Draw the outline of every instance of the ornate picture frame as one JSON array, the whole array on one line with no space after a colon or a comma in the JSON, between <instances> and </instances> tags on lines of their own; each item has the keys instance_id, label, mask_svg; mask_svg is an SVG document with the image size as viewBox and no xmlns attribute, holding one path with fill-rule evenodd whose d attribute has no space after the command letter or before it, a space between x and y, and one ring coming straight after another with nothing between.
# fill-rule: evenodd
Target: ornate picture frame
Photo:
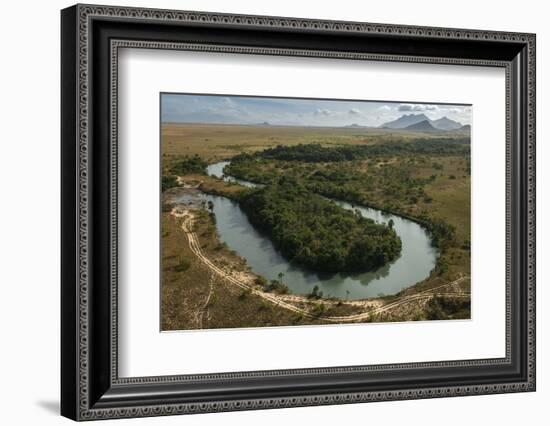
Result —
<instances>
[{"instance_id":1,"label":"ornate picture frame","mask_svg":"<svg viewBox=\"0 0 550 426\"><path fill-rule=\"evenodd\" d=\"M62 339L61 414L75 420L87 420L332 404L535 391L535 34L317 20L87 5L76 5L61 12L62 86L61 158L62 162L62 271L61 294ZM118 50L123 47L359 60L483 66L504 68L506 75L506 208L506 356L502 358L375 365L329 366L321 368L122 378L118 375L117 268L118 249L117 240L117 130Z\"/></svg>"}]
</instances>

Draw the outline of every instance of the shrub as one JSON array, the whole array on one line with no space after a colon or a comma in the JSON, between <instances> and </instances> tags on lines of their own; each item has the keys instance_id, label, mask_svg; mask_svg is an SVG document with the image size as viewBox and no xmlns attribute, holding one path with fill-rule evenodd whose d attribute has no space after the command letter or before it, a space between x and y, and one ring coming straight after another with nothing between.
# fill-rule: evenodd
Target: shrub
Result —
<instances>
[{"instance_id":1,"label":"shrub","mask_svg":"<svg viewBox=\"0 0 550 426\"><path fill-rule=\"evenodd\" d=\"M445 297L441 296L435 296L426 303L426 315L429 320L460 319L465 319L470 318L470 300Z\"/></svg>"},{"instance_id":2,"label":"shrub","mask_svg":"<svg viewBox=\"0 0 550 426\"><path fill-rule=\"evenodd\" d=\"M262 276L257 276L255 279L255 283L263 287L267 285L268 283L267 279Z\"/></svg>"},{"instance_id":3,"label":"shrub","mask_svg":"<svg viewBox=\"0 0 550 426\"><path fill-rule=\"evenodd\" d=\"M177 177L173 175L163 175L162 177L161 184L162 190L163 192L170 188L178 186L177 179Z\"/></svg>"},{"instance_id":4,"label":"shrub","mask_svg":"<svg viewBox=\"0 0 550 426\"><path fill-rule=\"evenodd\" d=\"M324 303L316 303L312 311L313 315L317 316L321 316L325 311L325 307Z\"/></svg>"},{"instance_id":5,"label":"shrub","mask_svg":"<svg viewBox=\"0 0 550 426\"><path fill-rule=\"evenodd\" d=\"M166 212L165 213L169 212L174 208L175 204L171 203L163 203L162 206L162 212Z\"/></svg>"},{"instance_id":6,"label":"shrub","mask_svg":"<svg viewBox=\"0 0 550 426\"><path fill-rule=\"evenodd\" d=\"M178 264L174 267L174 270L177 272L183 272L187 270L191 265L191 259L190 259L187 257L181 257L179 260Z\"/></svg>"},{"instance_id":7,"label":"shrub","mask_svg":"<svg viewBox=\"0 0 550 426\"><path fill-rule=\"evenodd\" d=\"M242 301L243 300L245 299L251 294L251 290L247 288L248 289L243 289L239 295L238 296L238 300Z\"/></svg>"}]
</instances>

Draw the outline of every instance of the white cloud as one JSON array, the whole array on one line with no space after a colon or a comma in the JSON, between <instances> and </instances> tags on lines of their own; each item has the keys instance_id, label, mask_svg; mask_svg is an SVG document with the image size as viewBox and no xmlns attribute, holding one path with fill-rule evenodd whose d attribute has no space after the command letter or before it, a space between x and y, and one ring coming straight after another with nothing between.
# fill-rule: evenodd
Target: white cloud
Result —
<instances>
[{"instance_id":1,"label":"white cloud","mask_svg":"<svg viewBox=\"0 0 550 426\"><path fill-rule=\"evenodd\" d=\"M331 111L327 109L325 109L317 108L314 113L316 115L322 115L327 116L331 115Z\"/></svg>"},{"instance_id":2,"label":"white cloud","mask_svg":"<svg viewBox=\"0 0 550 426\"><path fill-rule=\"evenodd\" d=\"M354 122L363 125L376 125L393 120L404 114L413 114L425 113L430 119L438 119L445 115L464 124L471 123L472 108L468 105L445 104L433 105L410 102L397 103L393 102L363 101L334 101L286 100L283 104L281 100L225 96L195 95L162 95L162 121L238 123L258 123L266 121L277 124L344 126Z\"/></svg>"},{"instance_id":3,"label":"white cloud","mask_svg":"<svg viewBox=\"0 0 550 426\"><path fill-rule=\"evenodd\" d=\"M439 107L437 105L415 104L400 104L398 108L399 111L405 112L410 111L414 112L435 111L439 110Z\"/></svg>"}]
</instances>

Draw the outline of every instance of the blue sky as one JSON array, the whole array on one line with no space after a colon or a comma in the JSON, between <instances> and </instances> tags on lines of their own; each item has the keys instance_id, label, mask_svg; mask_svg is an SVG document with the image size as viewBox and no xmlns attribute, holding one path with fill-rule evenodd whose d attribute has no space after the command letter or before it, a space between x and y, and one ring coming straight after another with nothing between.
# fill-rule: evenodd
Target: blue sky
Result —
<instances>
[{"instance_id":1,"label":"blue sky","mask_svg":"<svg viewBox=\"0 0 550 426\"><path fill-rule=\"evenodd\" d=\"M161 122L202 123L239 124L258 124L266 122L273 125L316 126L344 126L354 124L366 126L376 126L395 119L405 114L416 114L423 113L431 119L437 119L444 116L464 124L471 124L471 106L444 104L419 104L402 102L352 101L306 99L253 97L214 95L167 94L161 94Z\"/></svg>"}]
</instances>

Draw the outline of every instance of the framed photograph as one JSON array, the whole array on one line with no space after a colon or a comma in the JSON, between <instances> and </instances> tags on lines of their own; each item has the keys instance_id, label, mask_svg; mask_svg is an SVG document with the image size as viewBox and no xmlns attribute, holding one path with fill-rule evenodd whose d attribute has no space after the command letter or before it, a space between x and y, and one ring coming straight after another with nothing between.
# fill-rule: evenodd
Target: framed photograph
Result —
<instances>
[{"instance_id":1,"label":"framed photograph","mask_svg":"<svg viewBox=\"0 0 550 426\"><path fill-rule=\"evenodd\" d=\"M535 391L535 35L486 31L84 5L77 5L61 11L62 85L62 415L75 420L85 420L529 391Z\"/></svg>"}]
</instances>

